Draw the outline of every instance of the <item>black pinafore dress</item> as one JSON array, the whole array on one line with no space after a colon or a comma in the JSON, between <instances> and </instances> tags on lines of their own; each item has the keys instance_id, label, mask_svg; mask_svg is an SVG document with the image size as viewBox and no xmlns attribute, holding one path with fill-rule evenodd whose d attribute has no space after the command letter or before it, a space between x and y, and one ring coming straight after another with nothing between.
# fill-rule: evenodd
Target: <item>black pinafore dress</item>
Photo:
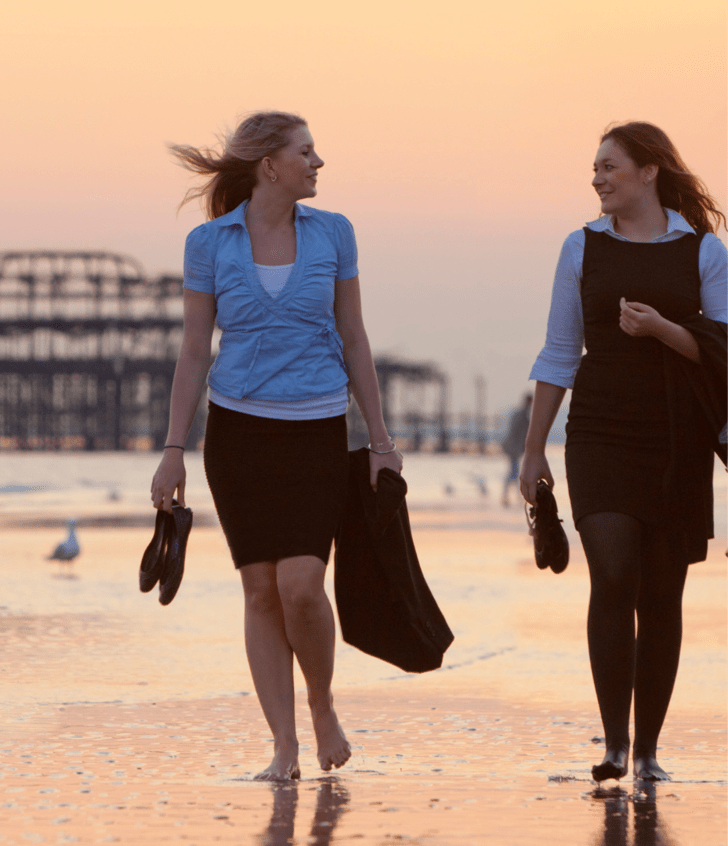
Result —
<instances>
[{"instance_id":1,"label":"black pinafore dress","mask_svg":"<svg viewBox=\"0 0 728 846\"><path fill-rule=\"evenodd\" d=\"M647 524L668 526L679 505L670 476L675 463L674 410L669 407L666 348L655 338L634 338L619 328L620 298L652 306L664 317L676 323L701 311L699 263L700 235L687 234L676 240L654 244L623 241L586 228L581 295L584 320L584 341L586 349L575 378L567 425L566 460L567 481L575 525L586 515L601 512L625 513ZM708 444L706 454L694 471L708 476L702 484L712 485L712 453Z\"/></svg>"}]
</instances>

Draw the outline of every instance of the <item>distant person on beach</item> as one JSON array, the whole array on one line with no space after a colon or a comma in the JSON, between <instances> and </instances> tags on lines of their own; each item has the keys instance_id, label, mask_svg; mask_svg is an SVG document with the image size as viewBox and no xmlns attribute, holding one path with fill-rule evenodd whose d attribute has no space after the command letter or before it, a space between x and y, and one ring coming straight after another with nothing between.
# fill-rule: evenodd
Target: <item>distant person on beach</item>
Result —
<instances>
[{"instance_id":1,"label":"distant person on beach","mask_svg":"<svg viewBox=\"0 0 728 846\"><path fill-rule=\"evenodd\" d=\"M202 196L209 218L186 238L184 277L184 333L173 385L167 445L151 486L154 508L171 511L174 495L184 505L185 471L182 452L206 378L209 388L209 414L204 446L204 464L215 506L244 588L246 649L254 684L275 743L272 763L255 778L276 781L300 778L294 711L293 656L298 661L306 681L321 768L342 767L352 752L334 710L331 689L334 660L334 616L323 586L326 564L347 491L348 457L345 415L349 388L359 405L370 435L370 480L375 491L380 468L402 471L402 457L384 426L376 374L362 317L354 230L345 216L298 203L316 196L318 174L323 165L305 119L285 112L251 114L225 141L222 153L185 146L170 147L182 166L208 178L202 189L191 189L183 201ZM214 323L222 330L219 352L208 376Z\"/></svg>"},{"instance_id":2,"label":"distant person on beach","mask_svg":"<svg viewBox=\"0 0 728 846\"><path fill-rule=\"evenodd\" d=\"M728 260L725 246L714 233L725 218L700 180L689 171L666 134L650 123L633 122L608 128L595 155L593 185L601 200L601 217L566 238L557 267L545 345L530 374L537 382L520 479L524 499L533 504L538 479L554 484L545 453L546 439L567 388L573 388L566 434L566 471L573 516L587 558L591 582L587 630L591 666L606 739L605 759L591 770L596 781L628 774L630 708L634 696L633 777L657 781L670 778L656 760L657 744L677 674L682 634L682 594L689 564L706 559L708 538L713 537L713 450L720 452L718 436L726 415L726 279Z\"/></svg>"},{"instance_id":3,"label":"distant person on beach","mask_svg":"<svg viewBox=\"0 0 728 846\"><path fill-rule=\"evenodd\" d=\"M504 481L502 503L503 507L509 507L509 489L512 484L516 484L519 480L519 468L520 460L525 450L525 443L530 420L530 412L533 398L532 394L525 394L521 406L511 415L507 432L501 443L501 447L509 462L509 469Z\"/></svg>"}]
</instances>

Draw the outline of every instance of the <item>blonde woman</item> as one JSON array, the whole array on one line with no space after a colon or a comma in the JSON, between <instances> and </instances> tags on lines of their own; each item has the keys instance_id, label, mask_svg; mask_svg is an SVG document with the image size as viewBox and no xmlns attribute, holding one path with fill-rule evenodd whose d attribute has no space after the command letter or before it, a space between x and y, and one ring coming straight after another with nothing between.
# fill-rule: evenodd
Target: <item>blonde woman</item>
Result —
<instances>
[{"instance_id":1,"label":"blonde woman","mask_svg":"<svg viewBox=\"0 0 728 846\"><path fill-rule=\"evenodd\" d=\"M300 778L294 710L293 663L294 654L305 677L320 766L325 770L344 765L352 753L334 709L331 688L334 663L334 614L324 590L325 568L345 497L348 463L345 414L349 389L360 407L369 430L371 483L376 491L377 472L385 466L400 473L403 459L385 428L375 370L362 317L355 236L346 217L298 203L317 194L317 180L323 164L305 120L284 112L264 112L247 117L226 141L222 154L186 146L171 147L179 162L208 179L201 189L188 192L185 201L200 195L206 202L208 221L190 232L186 242L184 280L184 334L173 385L167 446L151 487L154 506L170 512L174 495L184 505L185 471L182 452L206 378L209 390L209 413L204 451L205 468L215 506L244 588L246 650L256 691L274 738L274 760L255 778L275 781ZM208 375L214 322L222 331L219 353Z\"/></svg>"}]
</instances>

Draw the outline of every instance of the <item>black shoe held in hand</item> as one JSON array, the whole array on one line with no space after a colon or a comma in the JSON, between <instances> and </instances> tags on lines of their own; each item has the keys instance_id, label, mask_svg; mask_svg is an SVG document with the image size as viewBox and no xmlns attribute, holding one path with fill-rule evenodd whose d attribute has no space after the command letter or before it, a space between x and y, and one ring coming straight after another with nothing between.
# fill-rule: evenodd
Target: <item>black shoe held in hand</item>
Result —
<instances>
[{"instance_id":1,"label":"black shoe held in hand","mask_svg":"<svg viewBox=\"0 0 728 846\"><path fill-rule=\"evenodd\" d=\"M166 511L158 510L156 518L154 534L152 539L143 554L139 574L140 591L147 592L152 590L159 580L165 563L170 525L167 518L172 518Z\"/></svg>"},{"instance_id":2,"label":"black shoe held in hand","mask_svg":"<svg viewBox=\"0 0 728 846\"><path fill-rule=\"evenodd\" d=\"M191 509L181 505L174 499L172 514L162 510L157 511L154 534L143 555L139 573L140 591L149 593L159 581L160 591L159 602L165 606L170 603L176 594L183 576L185 551L193 517Z\"/></svg>"},{"instance_id":3,"label":"black shoe held in hand","mask_svg":"<svg viewBox=\"0 0 728 846\"><path fill-rule=\"evenodd\" d=\"M542 479L537 482L536 501L535 506L529 506L526 502L526 514L529 527L529 532L533 537L536 563L539 569L551 568L554 573L561 573L567 568L569 557L569 549L568 540L559 517L555 498L548 484Z\"/></svg>"},{"instance_id":4,"label":"black shoe held in hand","mask_svg":"<svg viewBox=\"0 0 728 846\"><path fill-rule=\"evenodd\" d=\"M169 539L163 569L160 578L160 589L159 602L163 605L168 605L174 598L181 583L184 571L184 561L187 542L192 524L193 514L190 508L181 506L174 499L172 515L165 514L170 525Z\"/></svg>"}]
</instances>

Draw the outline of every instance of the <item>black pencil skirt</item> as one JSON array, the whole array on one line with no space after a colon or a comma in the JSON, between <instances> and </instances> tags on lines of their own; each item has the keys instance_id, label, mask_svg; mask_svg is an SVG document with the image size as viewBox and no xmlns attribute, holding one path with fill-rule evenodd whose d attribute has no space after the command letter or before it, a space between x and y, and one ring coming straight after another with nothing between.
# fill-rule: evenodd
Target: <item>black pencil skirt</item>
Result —
<instances>
[{"instance_id":1,"label":"black pencil skirt","mask_svg":"<svg viewBox=\"0 0 728 846\"><path fill-rule=\"evenodd\" d=\"M312 420L287 420L264 418L226 409L210 402L204 446L204 467L216 509L236 568L258 562L273 562L293 556L312 555L327 563L335 532L343 510L347 488L348 462L346 415Z\"/></svg>"}]
</instances>

